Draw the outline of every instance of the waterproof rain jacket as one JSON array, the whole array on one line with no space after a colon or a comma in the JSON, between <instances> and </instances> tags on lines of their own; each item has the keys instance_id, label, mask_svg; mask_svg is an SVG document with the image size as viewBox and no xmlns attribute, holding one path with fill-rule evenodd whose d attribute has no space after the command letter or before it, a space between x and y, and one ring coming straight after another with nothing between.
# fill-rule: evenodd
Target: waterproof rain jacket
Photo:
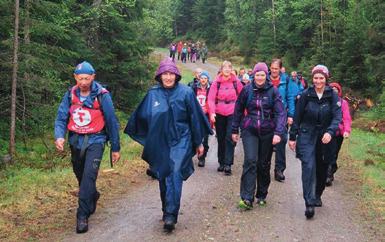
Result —
<instances>
[{"instance_id":1,"label":"waterproof rain jacket","mask_svg":"<svg viewBox=\"0 0 385 242\"><path fill-rule=\"evenodd\" d=\"M249 85L245 86L242 90L238 98L235 106L234 117L232 125L232 134L238 134L240 126L242 130L248 129L254 134L265 135L271 133L273 133L282 137L286 132L285 123L286 125L286 112L283 106L280 95L278 90L269 83L267 81L264 86L258 89L253 80L253 82ZM247 110L247 114L245 115L245 110Z\"/></svg>"},{"instance_id":2,"label":"waterproof rain jacket","mask_svg":"<svg viewBox=\"0 0 385 242\"><path fill-rule=\"evenodd\" d=\"M335 137L339 127L338 126L342 119L341 103L336 93L328 86L326 86L322 97L323 98L319 99L313 86L303 92L297 104L293 125L290 130L290 140L294 141L297 140L296 150L297 158L303 158L308 152L309 147L313 146L315 141L313 137L315 137L317 133L322 134L327 132L333 137ZM328 145L324 145L323 154L326 158L327 157L333 154L333 147L328 147Z\"/></svg>"},{"instance_id":3,"label":"waterproof rain jacket","mask_svg":"<svg viewBox=\"0 0 385 242\"><path fill-rule=\"evenodd\" d=\"M130 118L124 132L144 146L142 157L149 164L151 169L160 181L173 172L180 171L183 179L187 180L190 175L194 172L192 158L195 154L196 149L202 142L206 134L213 134L210 126L194 94L192 89L182 84L177 83L175 87L171 89L164 88L160 85L157 85L148 91L146 96Z\"/></svg>"}]
</instances>

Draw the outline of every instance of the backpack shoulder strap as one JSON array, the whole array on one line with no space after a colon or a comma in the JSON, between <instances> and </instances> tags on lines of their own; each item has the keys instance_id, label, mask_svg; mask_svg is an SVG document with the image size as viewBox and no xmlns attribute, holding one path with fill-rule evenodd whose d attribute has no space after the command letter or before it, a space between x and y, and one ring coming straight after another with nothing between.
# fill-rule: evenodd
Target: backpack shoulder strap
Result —
<instances>
[{"instance_id":1,"label":"backpack shoulder strap","mask_svg":"<svg viewBox=\"0 0 385 242\"><path fill-rule=\"evenodd\" d=\"M217 82L216 85L217 83L217 90L215 100L215 104L218 104L218 95L220 88L221 82Z\"/></svg>"},{"instance_id":2,"label":"backpack shoulder strap","mask_svg":"<svg viewBox=\"0 0 385 242\"><path fill-rule=\"evenodd\" d=\"M235 90L236 94L237 97L239 95L237 87L237 81L235 81L237 80L233 81L233 86Z\"/></svg>"},{"instance_id":3,"label":"backpack shoulder strap","mask_svg":"<svg viewBox=\"0 0 385 242\"><path fill-rule=\"evenodd\" d=\"M248 97L247 98L245 107L247 108L247 107L252 100L254 95L254 91L252 85L247 86L248 90L247 88L248 93Z\"/></svg>"}]
</instances>

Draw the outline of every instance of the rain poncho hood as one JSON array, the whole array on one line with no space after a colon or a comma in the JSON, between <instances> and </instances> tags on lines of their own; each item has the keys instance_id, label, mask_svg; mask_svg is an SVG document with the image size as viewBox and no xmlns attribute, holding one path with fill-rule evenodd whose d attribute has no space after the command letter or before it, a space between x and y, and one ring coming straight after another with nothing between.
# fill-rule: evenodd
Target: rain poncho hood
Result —
<instances>
[{"instance_id":1,"label":"rain poncho hood","mask_svg":"<svg viewBox=\"0 0 385 242\"><path fill-rule=\"evenodd\" d=\"M175 63L172 59L168 57L161 61L156 73L155 78L158 82L161 82L161 74L168 72L174 73L176 76L176 82L180 81L181 77L181 76L180 72Z\"/></svg>"}]
</instances>

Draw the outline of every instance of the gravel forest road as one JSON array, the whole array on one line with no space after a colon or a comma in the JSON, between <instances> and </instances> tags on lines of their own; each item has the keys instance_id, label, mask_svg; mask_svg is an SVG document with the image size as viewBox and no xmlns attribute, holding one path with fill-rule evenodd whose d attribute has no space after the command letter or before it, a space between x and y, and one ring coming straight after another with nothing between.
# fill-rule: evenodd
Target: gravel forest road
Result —
<instances>
[{"instance_id":1,"label":"gravel forest road","mask_svg":"<svg viewBox=\"0 0 385 242\"><path fill-rule=\"evenodd\" d=\"M343 179L338 177L332 187L327 188L323 197L323 208L316 208L315 218L307 221L304 215L304 202L302 196L301 171L300 163L293 152L287 149L287 158L286 181L282 183L277 182L272 179L266 206L262 207L255 206L252 211L240 211L237 206L239 201L239 190L243 159L242 143L237 144L235 162L232 176L226 176L216 171L217 165L216 151L217 147L215 137L210 137L210 149L207 159L206 167L202 168L196 166L196 172L184 183L179 220L175 231L169 235L163 232L161 218L161 204L159 193L158 182L149 178L144 174L139 177L134 188L112 203L108 207L97 210L90 220L90 230L85 234L78 235L72 232L63 238L53 238L54 240L75 241L329 241L379 241L363 224L352 188L348 189ZM203 65L199 62L183 64L188 69L193 70L198 67L208 70L213 78L218 69L216 65L208 63Z\"/></svg>"}]
</instances>

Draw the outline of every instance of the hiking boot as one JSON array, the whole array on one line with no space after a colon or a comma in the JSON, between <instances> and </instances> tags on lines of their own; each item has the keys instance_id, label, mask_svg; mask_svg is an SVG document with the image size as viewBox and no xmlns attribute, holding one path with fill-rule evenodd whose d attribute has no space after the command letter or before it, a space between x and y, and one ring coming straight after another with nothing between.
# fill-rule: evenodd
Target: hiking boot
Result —
<instances>
[{"instance_id":1,"label":"hiking boot","mask_svg":"<svg viewBox=\"0 0 385 242\"><path fill-rule=\"evenodd\" d=\"M334 176L331 174L332 175L328 175L328 177L326 179L325 185L329 187L330 185L331 187L334 180Z\"/></svg>"},{"instance_id":2,"label":"hiking boot","mask_svg":"<svg viewBox=\"0 0 385 242\"><path fill-rule=\"evenodd\" d=\"M322 207L322 202L321 198L316 198L315 203L314 202L315 207Z\"/></svg>"},{"instance_id":3,"label":"hiking boot","mask_svg":"<svg viewBox=\"0 0 385 242\"><path fill-rule=\"evenodd\" d=\"M275 180L281 182L283 182L285 179L285 177L282 171L275 171L274 176Z\"/></svg>"},{"instance_id":4,"label":"hiking boot","mask_svg":"<svg viewBox=\"0 0 385 242\"><path fill-rule=\"evenodd\" d=\"M78 218L77 221L76 229L76 233L84 233L88 231L88 219L86 218Z\"/></svg>"},{"instance_id":5,"label":"hiking boot","mask_svg":"<svg viewBox=\"0 0 385 242\"><path fill-rule=\"evenodd\" d=\"M151 171L152 170L148 168L146 171L146 174L151 177L151 178L156 179L156 175Z\"/></svg>"},{"instance_id":6,"label":"hiking boot","mask_svg":"<svg viewBox=\"0 0 385 242\"><path fill-rule=\"evenodd\" d=\"M175 229L175 223L173 219L169 218L165 218L164 221L164 227L163 227L165 231L166 232L170 233L171 232Z\"/></svg>"},{"instance_id":7,"label":"hiking boot","mask_svg":"<svg viewBox=\"0 0 385 242\"><path fill-rule=\"evenodd\" d=\"M266 200L263 198L257 198L257 204L260 206L265 206L266 204Z\"/></svg>"},{"instance_id":8,"label":"hiking boot","mask_svg":"<svg viewBox=\"0 0 385 242\"><path fill-rule=\"evenodd\" d=\"M204 167L205 165L205 159L199 159L198 163L198 167Z\"/></svg>"},{"instance_id":9,"label":"hiking boot","mask_svg":"<svg viewBox=\"0 0 385 242\"><path fill-rule=\"evenodd\" d=\"M253 205L251 201L247 200L240 200L239 204L239 208L247 210L249 210L253 209Z\"/></svg>"},{"instance_id":10,"label":"hiking boot","mask_svg":"<svg viewBox=\"0 0 385 242\"><path fill-rule=\"evenodd\" d=\"M91 214L94 214L96 210L97 204L98 201L100 197L100 193L97 191L94 198L94 208L91 212Z\"/></svg>"},{"instance_id":11,"label":"hiking boot","mask_svg":"<svg viewBox=\"0 0 385 242\"><path fill-rule=\"evenodd\" d=\"M224 167L224 171L225 175L230 176L232 174L231 167L232 166L227 165L225 166Z\"/></svg>"},{"instance_id":12,"label":"hiking boot","mask_svg":"<svg viewBox=\"0 0 385 242\"><path fill-rule=\"evenodd\" d=\"M309 219L313 218L315 213L314 206L306 206L305 215L307 219Z\"/></svg>"},{"instance_id":13,"label":"hiking boot","mask_svg":"<svg viewBox=\"0 0 385 242\"><path fill-rule=\"evenodd\" d=\"M224 165L219 165L219 167L217 169L218 172L223 172L224 170Z\"/></svg>"}]
</instances>

